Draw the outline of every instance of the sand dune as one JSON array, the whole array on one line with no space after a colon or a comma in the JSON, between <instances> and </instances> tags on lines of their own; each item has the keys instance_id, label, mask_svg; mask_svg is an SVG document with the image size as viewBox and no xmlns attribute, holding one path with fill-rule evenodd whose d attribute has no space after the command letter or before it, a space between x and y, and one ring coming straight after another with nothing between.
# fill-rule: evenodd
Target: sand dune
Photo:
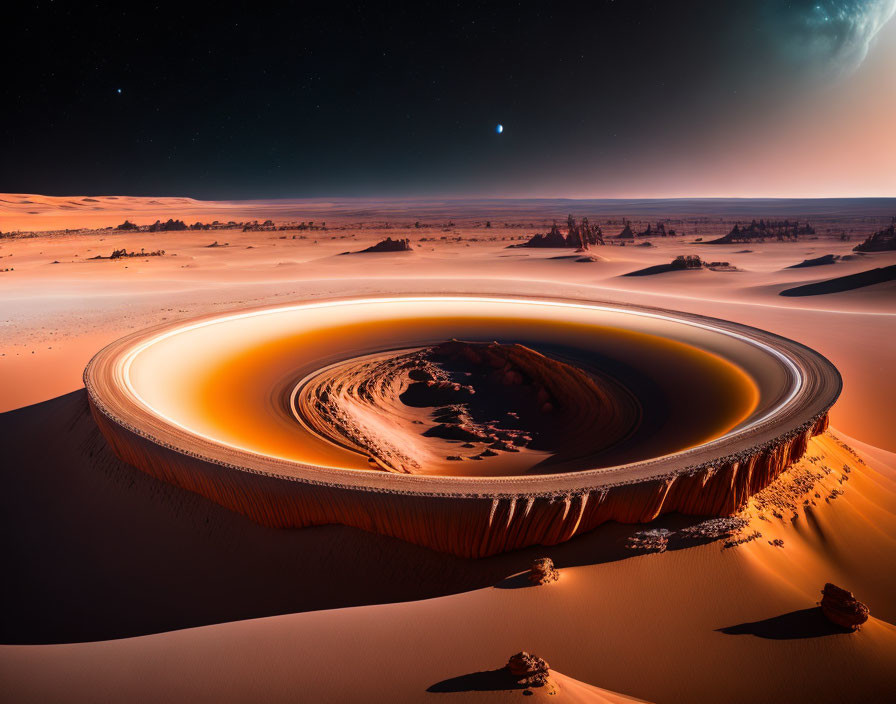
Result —
<instances>
[{"instance_id":1,"label":"sand dune","mask_svg":"<svg viewBox=\"0 0 896 704\"><path fill-rule=\"evenodd\" d=\"M0 672L5 698L22 702L215 701L428 701L520 699L523 692L475 687L512 653L525 649L549 660L559 693L536 692L532 697L568 701L742 702L769 701L890 701L896 664L896 571L889 569L896 547L896 467L893 315L891 282L811 296L778 296L779 291L819 282L819 268L787 266L833 253L837 275L848 276L896 264L891 252L854 256L850 248L882 222L842 219L868 213L868 202L759 204L730 203L726 223L676 224L687 236L646 246L594 249L605 260L592 267L555 257L562 252L505 249L582 204L477 202L455 228L438 229L458 213L457 202L384 203L333 202L205 204L187 199L1 195L0 230L43 230L172 218L327 220L329 231L192 233L95 232L0 240L0 434L3 439L1 514L7 542ZM193 493L133 470L114 456L90 416L80 373L97 349L130 332L234 309L324 298L391 293L462 293L470 291L642 304L722 318L783 335L822 352L843 374L844 392L830 413L834 429L810 439L804 457L751 499L739 521L720 532L700 516L666 515L647 525L606 524L560 545L524 549L475 560L441 554L391 538L334 524L293 531L264 528ZM820 239L705 247L696 238L723 235L735 218L775 212L814 220ZM855 634L833 628L817 606L826 581L848 589L869 606L872 618ZM730 261L742 271L734 275L621 276L687 254ZM410 237L415 257L386 253L362 257L337 257L387 237ZM532 559L550 556L560 571L559 582L533 588L525 577ZM643 205L644 220L666 207L670 218L707 208L705 203ZM89 260L92 256L164 248L164 257ZM636 204L606 204L608 217L639 218ZM893 201L873 205L889 218Z\"/></svg>"},{"instance_id":2,"label":"sand dune","mask_svg":"<svg viewBox=\"0 0 896 704\"><path fill-rule=\"evenodd\" d=\"M727 550L719 542L655 552L622 552L616 560L595 562L593 557L623 538L613 531L550 551L561 570L561 581L545 587L519 588L512 579L493 587L424 601L280 616L116 641L31 648L2 647L0 665L8 690L20 701L76 701L149 700L188 696L199 701L240 701L261 686L269 701L286 701L298 694L311 699L349 699L376 680L377 695L398 702L481 695L477 690L450 694L430 691L435 685L493 668L522 645L548 657L553 667L577 680L650 701L697 702L773 700L785 686L794 700L856 698L879 702L896 659L892 571L881 571L873 556L891 548L896 502L896 457L883 453L855 456L831 436L813 441L809 459L784 478L783 490L759 497L749 514L751 525L744 533L759 529L762 537ZM825 579L846 584L870 605L873 617L858 634L843 634L818 621L815 605ZM422 640L437 632L440 648L421 648ZM674 636L674 644L656 636L657 623ZM220 540L222 524L212 523L210 544ZM497 618L504 624L500 630L476 628ZM697 661L701 677L681 678ZM822 477L806 491L805 472ZM147 573L158 573L158 563L143 559ZM402 676L383 679L382 673L398 669ZM704 578L697 584L688 576L696 571ZM665 523L665 528L677 533L683 526ZM465 563L464 570L491 562ZM748 662L764 672L758 679ZM835 488L845 493L826 499Z\"/></svg>"}]
</instances>

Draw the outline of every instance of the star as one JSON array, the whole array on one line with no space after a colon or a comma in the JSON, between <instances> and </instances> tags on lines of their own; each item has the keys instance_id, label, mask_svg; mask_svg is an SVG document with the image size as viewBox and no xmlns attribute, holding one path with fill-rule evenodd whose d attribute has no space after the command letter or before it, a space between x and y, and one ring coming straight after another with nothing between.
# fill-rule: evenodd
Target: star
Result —
<instances>
[{"instance_id":1,"label":"star","mask_svg":"<svg viewBox=\"0 0 896 704\"><path fill-rule=\"evenodd\" d=\"M121 94L122 93L122 89L121 88L117 88L119 89L116 89L117 94Z\"/></svg>"},{"instance_id":2,"label":"star","mask_svg":"<svg viewBox=\"0 0 896 704\"><path fill-rule=\"evenodd\" d=\"M495 131L498 135L499 134L503 133L504 129L503 124L499 124L495 127Z\"/></svg>"}]
</instances>

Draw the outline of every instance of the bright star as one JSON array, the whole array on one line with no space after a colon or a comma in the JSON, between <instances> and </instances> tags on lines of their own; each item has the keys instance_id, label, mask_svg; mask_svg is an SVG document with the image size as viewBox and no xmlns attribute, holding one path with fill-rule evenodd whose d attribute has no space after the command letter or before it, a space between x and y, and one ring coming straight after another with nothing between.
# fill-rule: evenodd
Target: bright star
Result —
<instances>
[{"instance_id":1,"label":"bright star","mask_svg":"<svg viewBox=\"0 0 896 704\"><path fill-rule=\"evenodd\" d=\"M502 124L498 124L495 129L495 130L497 134L501 134L502 133L504 129Z\"/></svg>"},{"instance_id":2,"label":"bright star","mask_svg":"<svg viewBox=\"0 0 896 704\"><path fill-rule=\"evenodd\" d=\"M117 91L118 94L121 94L122 93L122 89L120 88L118 88Z\"/></svg>"}]
</instances>

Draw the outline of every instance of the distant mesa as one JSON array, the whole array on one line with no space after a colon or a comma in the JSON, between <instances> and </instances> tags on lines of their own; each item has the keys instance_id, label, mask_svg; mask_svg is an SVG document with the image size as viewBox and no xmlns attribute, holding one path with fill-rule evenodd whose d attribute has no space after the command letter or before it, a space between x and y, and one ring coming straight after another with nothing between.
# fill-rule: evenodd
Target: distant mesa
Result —
<instances>
[{"instance_id":1,"label":"distant mesa","mask_svg":"<svg viewBox=\"0 0 896 704\"><path fill-rule=\"evenodd\" d=\"M555 221L549 233L534 235L531 239L524 243L509 246L508 248L575 248L583 251L594 245L604 245L605 243L600 224L591 225L586 216L579 225L573 216L569 215L567 221L566 235L562 234Z\"/></svg>"},{"instance_id":2,"label":"distant mesa","mask_svg":"<svg viewBox=\"0 0 896 704\"><path fill-rule=\"evenodd\" d=\"M870 615L870 610L865 604L857 600L852 593L831 583L826 583L822 591L823 597L820 604L824 616L834 624L848 630L856 630L867 621Z\"/></svg>"},{"instance_id":3,"label":"distant mesa","mask_svg":"<svg viewBox=\"0 0 896 704\"><path fill-rule=\"evenodd\" d=\"M896 217L894 217L894 222L890 226L871 235L864 241L853 248L853 251L860 252L871 252L892 251L896 250Z\"/></svg>"},{"instance_id":4,"label":"distant mesa","mask_svg":"<svg viewBox=\"0 0 896 704\"><path fill-rule=\"evenodd\" d=\"M737 267L732 266L729 262L721 261L706 262L696 255L679 255L670 264L656 265L624 274L624 276L644 276L660 274L675 271L698 271L706 269L717 271L737 271Z\"/></svg>"},{"instance_id":5,"label":"distant mesa","mask_svg":"<svg viewBox=\"0 0 896 704\"><path fill-rule=\"evenodd\" d=\"M726 244L745 243L770 239L781 241L797 241L800 236L813 235L817 232L808 222L801 224L797 221L770 221L754 219L748 226L742 227L737 223L728 234L718 239L707 241L706 244Z\"/></svg>"},{"instance_id":6,"label":"distant mesa","mask_svg":"<svg viewBox=\"0 0 896 704\"><path fill-rule=\"evenodd\" d=\"M792 265L786 268L792 269L799 268L803 268L833 264L840 260L840 255L827 254L816 258L806 259L799 263Z\"/></svg>"},{"instance_id":7,"label":"distant mesa","mask_svg":"<svg viewBox=\"0 0 896 704\"><path fill-rule=\"evenodd\" d=\"M781 291L778 295L790 297L821 295L847 291L896 280L896 264L885 267L877 268L862 272L795 287Z\"/></svg>"},{"instance_id":8,"label":"distant mesa","mask_svg":"<svg viewBox=\"0 0 896 704\"><path fill-rule=\"evenodd\" d=\"M361 250L355 253L379 253L402 252L408 252L413 251L411 245L410 240L406 238L393 240L390 236L379 242L365 249Z\"/></svg>"}]
</instances>

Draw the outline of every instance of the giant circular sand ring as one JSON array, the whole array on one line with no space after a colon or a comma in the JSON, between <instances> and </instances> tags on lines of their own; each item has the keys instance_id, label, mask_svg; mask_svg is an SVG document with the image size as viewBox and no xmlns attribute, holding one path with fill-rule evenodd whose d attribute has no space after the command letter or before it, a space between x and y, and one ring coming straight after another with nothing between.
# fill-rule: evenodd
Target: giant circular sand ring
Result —
<instances>
[{"instance_id":1,"label":"giant circular sand ring","mask_svg":"<svg viewBox=\"0 0 896 704\"><path fill-rule=\"evenodd\" d=\"M358 527L457 555L478 557L533 544L557 544L607 521L647 522L666 512L713 516L731 515L806 451L809 438L827 428L827 412L840 393L841 377L825 358L796 342L738 324L683 313L620 304L491 296L411 295L374 298L326 300L237 312L160 326L125 337L97 353L84 373L92 414L119 458L158 478L197 493L269 527L297 527L335 523Z\"/></svg>"}]
</instances>

